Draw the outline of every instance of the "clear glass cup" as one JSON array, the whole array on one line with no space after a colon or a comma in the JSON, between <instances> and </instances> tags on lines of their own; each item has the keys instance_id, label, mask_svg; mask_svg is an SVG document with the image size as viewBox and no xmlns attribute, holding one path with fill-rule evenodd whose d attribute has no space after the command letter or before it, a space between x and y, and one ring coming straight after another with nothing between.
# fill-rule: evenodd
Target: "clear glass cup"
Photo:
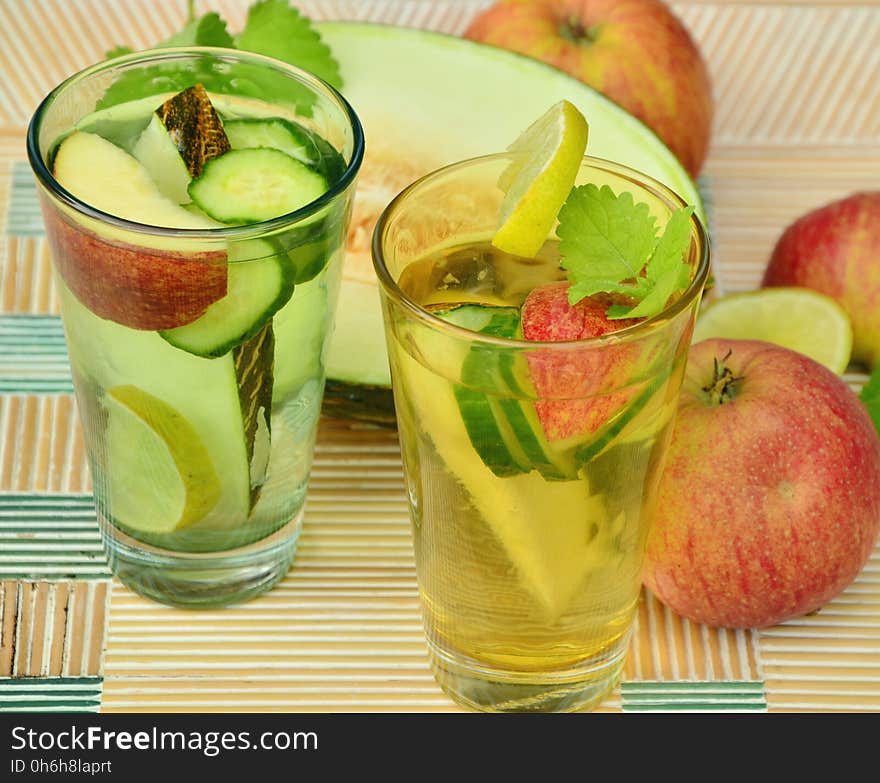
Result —
<instances>
[{"instance_id":1,"label":"clear glass cup","mask_svg":"<svg viewBox=\"0 0 880 783\"><path fill-rule=\"evenodd\" d=\"M29 161L37 178L100 525L113 572L133 590L154 600L183 607L211 607L244 601L268 590L284 576L293 560L301 524L324 385L324 360L340 282L343 251L356 177L364 151L363 128L351 107L337 91L314 76L269 57L212 47L144 51L97 64L67 79L47 96L33 116L27 135ZM97 134L130 153L157 106L183 89L201 82L222 119L282 117L295 123L326 165L327 192L296 211L262 222L215 228L169 228L157 219L155 201L128 207L138 221L122 219L81 200L58 182L54 159L59 140L74 130ZM257 280L273 293L272 307L250 312ZM79 160L100 183L102 160ZM215 302L233 303L218 310Z\"/></svg>"},{"instance_id":2,"label":"clear glass cup","mask_svg":"<svg viewBox=\"0 0 880 783\"><path fill-rule=\"evenodd\" d=\"M487 244L496 229L502 194L496 184L509 156L491 155L447 166L410 185L387 207L374 232L373 255L381 292L426 635L434 674L442 688L462 705L485 711L573 711L595 708L619 680L640 592L640 570L696 314L709 268L709 243L700 221L691 219L690 286L660 315L605 336L568 342L529 342L513 337L477 333L440 315L465 302L518 308L529 291L549 279L563 280L552 237L535 259L519 259L494 252ZM672 212L685 204L665 186L621 165L585 157L577 180L632 193L635 200L647 203L661 231Z\"/></svg>"}]
</instances>

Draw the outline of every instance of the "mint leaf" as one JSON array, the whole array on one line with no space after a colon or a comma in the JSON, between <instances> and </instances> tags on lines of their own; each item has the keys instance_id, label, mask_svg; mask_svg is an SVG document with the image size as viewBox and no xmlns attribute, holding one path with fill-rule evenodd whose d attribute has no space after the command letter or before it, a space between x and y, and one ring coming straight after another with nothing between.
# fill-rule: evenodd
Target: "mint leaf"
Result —
<instances>
[{"instance_id":1,"label":"mint leaf","mask_svg":"<svg viewBox=\"0 0 880 783\"><path fill-rule=\"evenodd\" d=\"M607 185L599 188L592 184L574 187L560 211L557 233L563 268L569 272L569 277L575 284L569 291L569 302L573 304L588 295L602 291L629 292L629 288L622 285L627 280L636 281L656 243L655 219L650 214L647 204L636 204L629 192L617 196Z\"/></svg>"},{"instance_id":2,"label":"mint leaf","mask_svg":"<svg viewBox=\"0 0 880 783\"><path fill-rule=\"evenodd\" d=\"M681 276L678 267L664 271L656 280L650 281L653 283L648 292L638 304L631 308L623 307L619 311L615 306L615 315L608 314L609 319L620 318L629 318L650 317L661 312L672 294L679 289Z\"/></svg>"},{"instance_id":3,"label":"mint leaf","mask_svg":"<svg viewBox=\"0 0 880 783\"><path fill-rule=\"evenodd\" d=\"M323 43L318 32L314 30L309 19L288 4L288 0L259 0L249 9L245 27L235 40L238 48L274 57L313 73L339 90L343 84L338 62L334 59L328 46Z\"/></svg>"},{"instance_id":4,"label":"mint leaf","mask_svg":"<svg viewBox=\"0 0 880 783\"><path fill-rule=\"evenodd\" d=\"M568 271L572 284L567 295L572 305L589 295L600 292L625 294L638 302L633 306L613 305L605 312L609 319L649 317L661 313L672 294L688 285L691 270L682 258L690 243L690 223L694 208L689 206L672 213L660 239L656 235L656 224L647 204L634 202L632 194L625 192L617 195L607 186L584 185L573 189L560 212L557 235L560 239L561 266Z\"/></svg>"},{"instance_id":5,"label":"mint leaf","mask_svg":"<svg viewBox=\"0 0 880 783\"><path fill-rule=\"evenodd\" d=\"M213 46L240 49L274 57L311 72L338 88L343 87L338 63L309 20L285 0L260 0L249 9L245 27L235 39L228 31L226 23L217 12L209 12L198 18L193 18L177 33L155 46L159 48L175 46ZM200 81L209 91L227 93L229 81L235 79L237 93L267 100L282 98L287 102L294 101L302 114L310 117L315 99L310 91L279 75L267 73L254 66L236 65L231 73L217 73L207 62L200 67L170 63L123 74L115 81L96 105L96 110L161 93L178 92ZM116 55L131 51L128 47L118 47L111 51Z\"/></svg>"},{"instance_id":6,"label":"mint leaf","mask_svg":"<svg viewBox=\"0 0 880 783\"><path fill-rule=\"evenodd\" d=\"M105 59L112 59L116 57L132 53L133 51L130 47L124 46L117 46L112 49L108 50L105 54Z\"/></svg>"},{"instance_id":7,"label":"mint leaf","mask_svg":"<svg viewBox=\"0 0 880 783\"><path fill-rule=\"evenodd\" d=\"M210 12L190 22L179 32L156 46L161 47L186 46L204 46L233 47L234 43L232 37L227 30L226 22L215 12Z\"/></svg>"},{"instance_id":8,"label":"mint leaf","mask_svg":"<svg viewBox=\"0 0 880 783\"><path fill-rule=\"evenodd\" d=\"M880 433L880 365L873 372L867 383L863 388L859 396L866 407L879 433Z\"/></svg>"},{"instance_id":9,"label":"mint leaf","mask_svg":"<svg viewBox=\"0 0 880 783\"><path fill-rule=\"evenodd\" d=\"M683 265L687 270L687 266L683 261L683 255L690 243L690 219L694 212L694 206L688 206L674 212L668 221L663 234L660 238L647 264L646 273L649 279L658 279L673 267L680 269Z\"/></svg>"},{"instance_id":10,"label":"mint leaf","mask_svg":"<svg viewBox=\"0 0 880 783\"><path fill-rule=\"evenodd\" d=\"M687 286L690 279L690 268L683 260L683 255L690 243L690 218L694 211L692 205L678 210L672 214L645 267L645 278L648 291L641 300L639 304L632 308L614 308L614 314L608 313L608 319L648 317L659 314L664 308L670 297L677 291ZM641 298L641 291L630 294L636 298Z\"/></svg>"},{"instance_id":11,"label":"mint leaf","mask_svg":"<svg viewBox=\"0 0 880 783\"><path fill-rule=\"evenodd\" d=\"M155 48L165 48L177 46L205 46L234 47L233 37L228 33L226 23L217 12L209 12L200 18L191 20L182 30L163 41L155 45ZM109 59L126 54L133 53L133 49L124 45L119 45L107 51L105 57Z\"/></svg>"},{"instance_id":12,"label":"mint leaf","mask_svg":"<svg viewBox=\"0 0 880 783\"><path fill-rule=\"evenodd\" d=\"M214 85L219 86L229 78L213 72L206 67L203 73L177 63L170 63L126 72L111 85L96 106L96 110L164 92L177 92L200 81L209 89ZM154 47L165 48L176 46L212 46L233 47L233 40L226 27L226 22L215 12L210 12L190 22L179 32ZM112 51L118 54L132 51L126 47L118 47Z\"/></svg>"}]
</instances>

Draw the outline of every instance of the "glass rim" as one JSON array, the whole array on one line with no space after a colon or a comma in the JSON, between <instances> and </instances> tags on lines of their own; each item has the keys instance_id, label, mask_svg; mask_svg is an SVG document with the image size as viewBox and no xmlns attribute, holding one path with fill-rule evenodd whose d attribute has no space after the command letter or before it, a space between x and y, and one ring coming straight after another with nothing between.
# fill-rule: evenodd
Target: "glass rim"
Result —
<instances>
[{"instance_id":1,"label":"glass rim","mask_svg":"<svg viewBox=\"0 0 880 783\"><path fill-rule=\"evenodd\" d=\"M387 205L378 219L373 232L371 245L374 270L381 286L387 296L417 321L436 331L473 342L497 347L530 349L547 348L557 350L601 344L634 341L662 328L665 323L687 308L703 290L710 269L710 237L702 221L695 212L690 216L692 240L698 241L700 255L693 275L686 289L674 302L659 313L629 326L600 336L566 341L529 341L524 339L499 337L475 332L453 324L426 310L405 294L393 278L386 264L383 241L388 226L393 216L416 190L447 174L511 157L510 152L497 152L473 157L440 167L417 179L397 194ZM658 180L637 170L607 159L584 155L580 170L587 166L621 176L659 197L676 208L689 206L676 192Z\"/></svg>"},{"instance_id":2,"label":"glass rim","mask_svg":"<svg viewBox=\"0 0 880 783\"><path fill-rule=\"evenodd\" d=\"M286 227L314 214L331 203L353 183L363 161L365 145L362 123L349 102L336 88L312 73L273 57L226 47L200 46L182 46L148 49L123 55L96 63L73 74L61 82L46 95L34 111L27 128L26 145L30 165L40 183L53 196L82 215L137 234L191 239L214 240L246 238ZM100 72L119 66L184 58L188 56L210 56L227 61L247 61L268 66L295 78L317 93L323 93L340 107L352 130L353 136L352 154L342 175L319 197L298 209L270 219L243 225L212 228L181 228L158 226L126 219L101 210L78 198L59 183L47 166L39 149L38 134L42 118L59 96L80 82Z\"/></svg>"}]
</instances>

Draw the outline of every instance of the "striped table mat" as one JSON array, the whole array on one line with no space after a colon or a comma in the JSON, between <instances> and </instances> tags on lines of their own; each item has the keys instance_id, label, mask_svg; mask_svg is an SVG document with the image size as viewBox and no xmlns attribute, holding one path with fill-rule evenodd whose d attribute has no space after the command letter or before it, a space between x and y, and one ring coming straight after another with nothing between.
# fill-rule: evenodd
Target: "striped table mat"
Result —
<instances>
[{"instance_id":1,"label":"striped table mat","mask_svg":"<svg viewBox=\"0 0 880 783\"><path fill-rule=\"evenodd\" d=\"M430 675L422 631L396 432L329 418L322 420L304 529L296 566L276 589L249 604L220 611L182 613L141 599L112 579L102 553L33 179L24 157L24 130L37 103L53 85L123 41L142 49L179 29L187 12L185 0L149 3L132 0L0 0L0 450L0 710L95 711L456 711ZM725 292L755 288L777 235L797 214L858 189L875 188L880 178L880 6L841 2L751 2L691 0L672 4L702 47L711 68L718 105L713 147L705 171L718 278ZM759 631L720 631L684 621L644 593L622 685L600 708L604 711L880 711L880 548L852 586L817 614ZM358 19L459 33L487 0L316 0L295 3L314 19ZM243 0L204 0L196 8L220 11L233 30L241 28L248 3ZM845 377L856 391L866 378L854 372Z\"/></svg>"}]
</instances>

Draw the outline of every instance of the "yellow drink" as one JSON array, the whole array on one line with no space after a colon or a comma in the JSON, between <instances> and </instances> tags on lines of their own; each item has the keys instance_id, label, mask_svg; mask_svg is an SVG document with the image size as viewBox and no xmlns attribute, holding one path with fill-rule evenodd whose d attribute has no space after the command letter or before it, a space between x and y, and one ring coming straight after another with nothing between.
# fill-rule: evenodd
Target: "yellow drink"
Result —
<instances>
[{"instance_id":1,"label":"yellow drink","mask_svg":"<svg viewBox=\"0 0 880 783\"><path fill-rule=\"evenodd\" d=\"M386 326L397 415L411 508L417 571L434 676L455 699L478 710L533 711L589 709L600 701L619 678L641 585L640 569L707 259L695 240L691 261L697 283L646 328L639 325L618 336L563 343L527 343L519 333L500 329L508 313L515 324L525 297L537 287L565 279L551 240L533 260L505 255L490 245L493 210L467 209L435 219L456 224L457 231L431 231L429 203L447 189L428 178L405 193L377 234L391 251L395 292L385 279ZM462 192L491 191L502 157L464 164ZM574 435L556 436L548 425L547 405L555 415L580 415ZM455 178L454 166L435 175L438 180ZM408 215L404 200L421 199ZM483 190L472 179L478 174L485 179ZM585 160L583 176L596 174Z\"/></svg>"}]
</instances>

